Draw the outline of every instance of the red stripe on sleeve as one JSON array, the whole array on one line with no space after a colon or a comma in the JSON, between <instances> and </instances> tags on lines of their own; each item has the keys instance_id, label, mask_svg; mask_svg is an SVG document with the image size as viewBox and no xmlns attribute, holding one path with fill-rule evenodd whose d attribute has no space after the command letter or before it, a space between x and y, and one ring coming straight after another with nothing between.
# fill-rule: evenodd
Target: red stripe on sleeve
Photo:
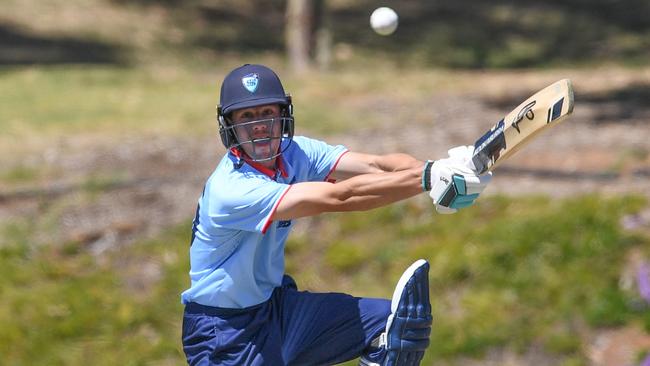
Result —
<instances>
[{"instance_id":1,"label":"red stripe on sleeve","mask_svg":"<svg viewBox=\"0 0 650 366\"><path fill-rule=\"evenodd\" d=\"M331 179L329 178L330 176L335 170L341 159L345 154L349 152L349 150L346 150L339 156L329 172L326 176L324 180L324 181L332 183L335 183L336 181L335 179Z\"/></svg>"},{"instance_id":2,"label":"red stripe on sleeve","mask_svg":"<svg viewBox=\"0 0 650 366\"><path fill-rule=\"evenodd\" d=\"M290 189L292 185L289 185L275 204L272 210L267 219L267 221L264 226L262 230L262 234L265 234L271 223L273 222L272 217L276 211L280 203Z\"/></svg>"}]
</instances>

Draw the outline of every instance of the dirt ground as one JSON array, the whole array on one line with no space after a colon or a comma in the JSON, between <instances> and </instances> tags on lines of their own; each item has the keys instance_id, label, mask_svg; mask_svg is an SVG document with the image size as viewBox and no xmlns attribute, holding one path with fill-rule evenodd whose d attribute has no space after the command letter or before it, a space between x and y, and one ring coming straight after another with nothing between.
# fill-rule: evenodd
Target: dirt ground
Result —
<instances>
[{"instance_id":1,"label":"dirt ground","mask_svg":"<svg viewBox=\"0 0 650 366\"><path fill-rule=\"evenodd\" d=\"M43 243L78 241L86 243L89 250L96 254L132 243L136 239L155 235L171 225L190 221L205 179L215 167L224 152L215 135L197 140L186 137L152 136L143 141L141 137L117 141L103 138L70 137L24 159L23 164L63 172L56 179L29 187L0 188L0 223L27 217L54 217L53 232L37 235L36 241ZM512 195L545 194L562 197L593 192L608 194L632 193L650 196L650 74L647 70L638 73L630 72L624 75L582 72L574 81L576 106L573 115L562 124L546 132L494 172L494 181L484 194L507 194ZM376 127L327 138L328 142L345 144L352 150L376 153L402 151L423 159L444 156L448 147L470 143L538 87L547 84L529 75L497 75L477 75L477 84L487 86L474 94L440 93L436 98L414 106L389 106L383 98L363 100L359 108L374 108L380 103L387 110L396 110ZM589 352L594 365L631 364L637 350L621 351L631 331L640 346L650 348L650 339L641 330L625 329L618 332L613 330L594 335ZM495 364L529 364L536 356L529 360L499 353L494 355ZM650 215L645 211L633 220L636 226L650 230ZM88 177L95 177L100 189L89 188ZM393 115L414 123L394 123ZM545 74L544 78L552 81L553 75ZM514 84L517 77L526 82ZM297 125L297 133L306 133ZM617 357L615 364L610 357Z\"/></svg>"}]
</instances>

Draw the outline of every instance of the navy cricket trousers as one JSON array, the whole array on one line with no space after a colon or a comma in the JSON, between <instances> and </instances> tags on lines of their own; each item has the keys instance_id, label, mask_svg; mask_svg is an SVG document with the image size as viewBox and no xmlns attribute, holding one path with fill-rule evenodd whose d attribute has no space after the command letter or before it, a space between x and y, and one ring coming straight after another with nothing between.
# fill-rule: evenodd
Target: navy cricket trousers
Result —
<instances>
[{"instance_id":1,"label":"navy cricket trousers","mask_svg":"<svg viewBox=\"0 0 650 366\"><path fill-rule=\"evenodd\" d=\"M285 276L282 286L275 289L270 299L264 303L245 309L228 309L205 306L194 303L187 304L184 312L182 337L184 350L189 365L330 365L356 358L364 354L371 360L379 362L384 356L383 351L369 347L371 342L383 332L390 309L390 301L383 299L360 298L340 293L313 293L297 290L295 283L289 276Z\"/></svg>"}]
</instances>

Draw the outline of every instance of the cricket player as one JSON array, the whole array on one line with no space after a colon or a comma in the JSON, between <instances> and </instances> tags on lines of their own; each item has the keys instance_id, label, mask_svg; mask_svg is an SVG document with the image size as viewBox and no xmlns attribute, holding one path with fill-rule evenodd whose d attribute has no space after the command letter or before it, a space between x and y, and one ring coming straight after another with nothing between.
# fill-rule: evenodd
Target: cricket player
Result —
<instances>
[{"instance_id":1,"label":"cricket player","mask_svg":"<svg viewBox=\"0 0 650 366\"><path fill-rule=\"evenodd\" d=\"M361 365L418 365L429 343L432 321L428 282L429 263L419 259L405 271L395 288L392 300L356 297L341 293L315 293L298 290L294 280L284 273L284 246L295 219L327 212L370 210L428 191L438 212L450 213L472 204L490 180L490 175L477 176L468 165L474 148L463 146L452 149L449 157L435 161L420 161L406 154L373 155L348 151L345 147L295 135L292 101L274 71L262 65L246 64L230 72L222 83L218 118L221 140L228 152L208 179L199 200L193 225L190 252L190 270L191 286L181 296L185 306L182 335L184 351L189 365L329 365L360 357Z\"/></svg>"}]
</instances>

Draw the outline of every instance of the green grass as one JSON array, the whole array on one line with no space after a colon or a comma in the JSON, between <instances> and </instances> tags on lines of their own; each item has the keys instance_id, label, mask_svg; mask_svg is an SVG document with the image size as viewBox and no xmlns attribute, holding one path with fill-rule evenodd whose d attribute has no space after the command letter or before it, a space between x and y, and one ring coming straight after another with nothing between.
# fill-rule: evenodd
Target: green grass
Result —
<instances>
[{"instance_id":1,"label":"green grass","mask_svg":"<svg viewBox=\"0 0 650 366\"><path fill-rule=\"evenodd\" d=\"M179 338L182 309L177 293L186 283L187 264L186 255L187 230L179 229L166 232L164 238L141 243L129 250L126 257L116 253L108 258L94 258L76 243L36 249L24 242L0 248L1 275L0 288L3 303L0 307L0 351L6 364L19 365L45 364L50 365L117 365L178 364L182 354ZM138 271L148 263L160 269L160 275L144 289L132 284L144 275Z\"/></svg>"},{"instance_id":2,"label":"green grass","mask_svg":"<svg viewBox=\"0 0 650 366\"><path fill-rule=\"evenodd\" d=\"M302 275L309 282L313 271L326 271L329 287L333 282L358 295L388 297L401 271L416 258L427 258L431 264L431 289L435 318L431 347L427 354L427 362L463 356L481 358L490 347L503 347L523 352L533 345L541 346L544 352L558 357L568 364L586 364L585 345L581 329L594 329L619 326L646 318L647 310L633 306L638 296L621 290L618 285L627 249L638 246L650 250L649 240L621 232L618 222L622 214L642 208L643 200L632 198L603 199L595 195L555 202L543 197L520 200L498 197L482 200L475 208L450 216L434 215L411 202L369 212L337 216L322 231L335 232L339 241L326 248L326 255L296 275L300 284ZM314 239L311 245L318 247L322 240ZM301 264L304 257L294 251ZM305 257L310 249L302 246Z\"/></svg>"},{"instance_id":3,"label":"green grass","mask_svg":"<svg viewBox=\"0 0 650 366\"><path fill-rule=\"evenodd\" d=\"M39 170L33 167L21 166L20 165L11 168L1 173L0 174L0 182L15 184L29 182L33 181L39 177Z\"/></svg>"},{"instance_id":4,"label":"green grass","mask_svg":"<svg viewBox=\"0 0 650 366\"><path fill-rule=\"evenodd\" d=\"M641 198L585 196L566 200L551 200L544 197L521 199L500 197L482 198L476 206L454 215L438 215L417 199L369 212L320 216L308 234L292 236L287 246L287 267L301 288L316 291L345 291L356 295L389 297L401 272L416 258L427 258L431 264L431 292L435 323L425 364L466 356L480 359L491 347L502 347L522 352L534 345L566 364L586 364L584 331L646 321L650 310L631 305L639 302L635 295L619 288L618 283L627 251L634 247L650 252L650 239L622 232L618 223L622 215L639 210L645 203ZM185 223L162 233L158 238L133 244L94 258L81 242L35 246L27 223L3 226L4 243L0 249L0 352L5 363L15 365L47 364L52 365L111 365L180 364L183 360L180 339L181 306L178 295L187 287L189 225Z\"/></svg>"},{"instance_id":5,"label":"green grass","mask_svg":"<svg viewBox=\"0 0 650 366\"><path fill-rule=\"evenodd\" d=\"M237 63L225 67L185 69L177 66L160 66L123 68L112 66L65 66L0 68L0 128L3 132L0 138L0 148L8 158L19 159L25 149L42 151L56 146L65 147L65 138L84 138L121 139L135 136L162 135L196 137L213 136L217 134L215 107L218 102L220 83L225 73ZM358 127L369 127L386 119L384 112L386 108L396 109L413 98L426 98L435 92L434 86L454 84L444 72L409 73L403 76L411 85L411 91L397 93L389 83L395 71L368 70L361 72L314 73L307 77L293 75L279 65L276 70L283 76L285 88L293 94L298 133L329 134L354 131ZM40 174L14 160L10 171L0 171L1 181L16 182L33 180ZM378 97L369 97L368 92L378 93Z\"/></svg>"},{"instance_id":6,"label":"green grass","mask_svg":"<svg viewBox=\"0 0 650 366\"><path fill-rule=\"evenodd\" d=\"M25 68L5 69L0 71L0 87L3 91L0 101L0 127L3 131L3 140L30 138L47 138L80 133L110 133L119 137L141 132L176 132L186 129L190 134L209 131L210 123L197 123L213 117L205 111L213 111L217 93L216 78L199 79L196 75L185 74L177 69L171 70L126 69L111 67L52 67L48 68Z\"/></svg>"}]
</instances>

